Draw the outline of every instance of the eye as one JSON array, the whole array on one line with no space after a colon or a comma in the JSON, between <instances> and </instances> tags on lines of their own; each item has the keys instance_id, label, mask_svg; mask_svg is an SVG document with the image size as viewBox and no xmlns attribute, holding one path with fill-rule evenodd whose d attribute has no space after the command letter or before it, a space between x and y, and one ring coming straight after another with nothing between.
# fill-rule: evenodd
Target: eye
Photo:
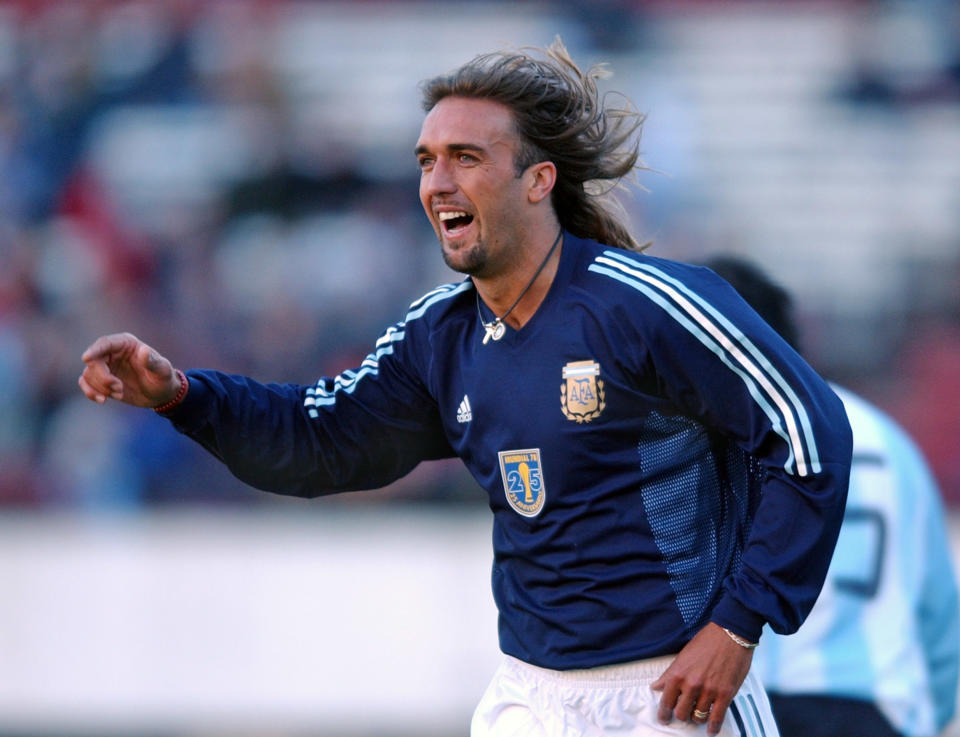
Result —
<instances>
[{"instance_id":1,"label":"eye","mask_svg":"<svg viewBox=\"0 0 960 737\"><path fill-rule=\"evenodd\" d=\"M418 164L421 171L428 171L432 167L433 163L433 158L428 156L421 156L417 158Z\"/></svg>"},{"instance_id":2,"label":"eye","mask_svg":"<svg viewBox=\"0 0 960 737\"><path fill-rule=\"evenodd\" d=\"M465 152L461 152L457 154L457 158L458 162L465 165L469 165L474 164L478 162L478 158L471 154Z\"/></svg>"}]
</instances>

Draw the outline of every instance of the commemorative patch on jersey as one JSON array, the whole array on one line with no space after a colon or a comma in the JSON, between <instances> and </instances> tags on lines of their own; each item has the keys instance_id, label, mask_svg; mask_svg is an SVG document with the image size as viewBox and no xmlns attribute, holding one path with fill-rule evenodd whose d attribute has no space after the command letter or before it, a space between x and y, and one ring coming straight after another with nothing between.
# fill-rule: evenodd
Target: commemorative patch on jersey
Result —
<instances>
[{"instance_id":1,"label":"commemorative patch on jersey","mask_svg":"<svg viewBox=\"0 0 960 737\"><path fill-rule=\"evenodd\" d=\"M605 408L604 382L600 378L600 365L594 361L588 360L567 363L562 369L561 400L562 411L566 418L578 423L589 422L599 416Z\"/></svg>"},{"instance_id":2,"label":"commemorative patch on jersey","mask_svg":"<svg viewBox=\"0 0 960 737\"><path fill-rule=\"evenodd\" d=\"M505 450L499 453L500 468L507 501L519 514L528 517L533 517L540 513L544 505L546 496L539 449Z\"/></svg>"}]
</instances>

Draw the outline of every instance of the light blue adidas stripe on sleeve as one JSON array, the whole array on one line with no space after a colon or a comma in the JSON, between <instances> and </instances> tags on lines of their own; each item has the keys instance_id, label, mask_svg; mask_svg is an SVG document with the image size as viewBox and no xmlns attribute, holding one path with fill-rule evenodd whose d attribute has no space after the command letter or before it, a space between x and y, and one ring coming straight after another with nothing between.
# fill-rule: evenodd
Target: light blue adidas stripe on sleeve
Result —
<instances>
[{"instance_id":1,"label":"light blue adidas stripe on sleeve","mask_svg":"<svg viewBox=\"0 0 960 737\"><path fill-rule=\"evenodd\" d=\"M354 392L361 381L368 376L377 376L381 358L393 354L395 344L404 340L406 333L405 328L409 323L422 317L430 307L438 302L451 298L473 287L472 281L466 280L457 284L444 285L431 291L410 305L409 311L402 322L388 328L375 344L375 350L365 358L357 370L346 370L333 379L333 389L328 389L325 385L326 379L321 379L313 386L307 389L304 404L310 417L314 418L318 417L317 407L335 405L337 396L341 392L349 394Z\"/></svg>"},{"instance_id":2,"label":"light blue adidas stripe on sleeve","mask_svg":"<svg viewBox=\"0 0 960 737\"><path fill-rule=\"evenodd\" d=\"M802 403L782 375L756 346L717 309L681 282L650 265L641 263L615 251L607 251L589 267L590 271L606 275L632 287L646 296L658 305L741 378L751 395L771 422L773 429L787 444L789 454L784 466L788 473L804 476L821 472L821 467L809 417Z\"/></svg>"}]
</instances>

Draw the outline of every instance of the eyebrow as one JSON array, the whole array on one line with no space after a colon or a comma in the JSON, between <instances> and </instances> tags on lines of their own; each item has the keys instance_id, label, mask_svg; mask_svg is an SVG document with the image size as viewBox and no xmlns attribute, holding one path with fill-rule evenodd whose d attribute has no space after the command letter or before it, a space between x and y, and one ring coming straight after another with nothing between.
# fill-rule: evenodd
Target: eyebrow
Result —
<instances>
[{"instance_id":1,"label":"eyebrow","mask_svg":"<svg viewBox=\"0 0 960 737\"><path fill-rule=\"evenodd\" d=\"M484 147L478 144L462 143L451 143L442 148L449 153L454 153L462 151L483 152L485 151ZM428 147L422 144L415 148L414 153L418 156L422 154L429 153Z\"/></svg>"}]
</instances>

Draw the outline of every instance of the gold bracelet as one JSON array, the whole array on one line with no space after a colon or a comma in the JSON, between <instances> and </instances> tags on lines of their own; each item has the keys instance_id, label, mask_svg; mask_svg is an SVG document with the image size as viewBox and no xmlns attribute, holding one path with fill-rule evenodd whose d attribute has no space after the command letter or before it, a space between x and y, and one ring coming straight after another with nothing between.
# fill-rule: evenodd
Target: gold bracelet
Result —
<instances>
[{"instance_id":1,"label":"gold bracelet","mask_svg":"<svg viewBox=\"0 0 960 737\"><path fill-rule=\"evenodd\" d=\"M724 632L737 644L746 649L753 649L757 647L759 643L752 643L736 634L727 628L723 627Z\"/></svg>"}]
</instances>

